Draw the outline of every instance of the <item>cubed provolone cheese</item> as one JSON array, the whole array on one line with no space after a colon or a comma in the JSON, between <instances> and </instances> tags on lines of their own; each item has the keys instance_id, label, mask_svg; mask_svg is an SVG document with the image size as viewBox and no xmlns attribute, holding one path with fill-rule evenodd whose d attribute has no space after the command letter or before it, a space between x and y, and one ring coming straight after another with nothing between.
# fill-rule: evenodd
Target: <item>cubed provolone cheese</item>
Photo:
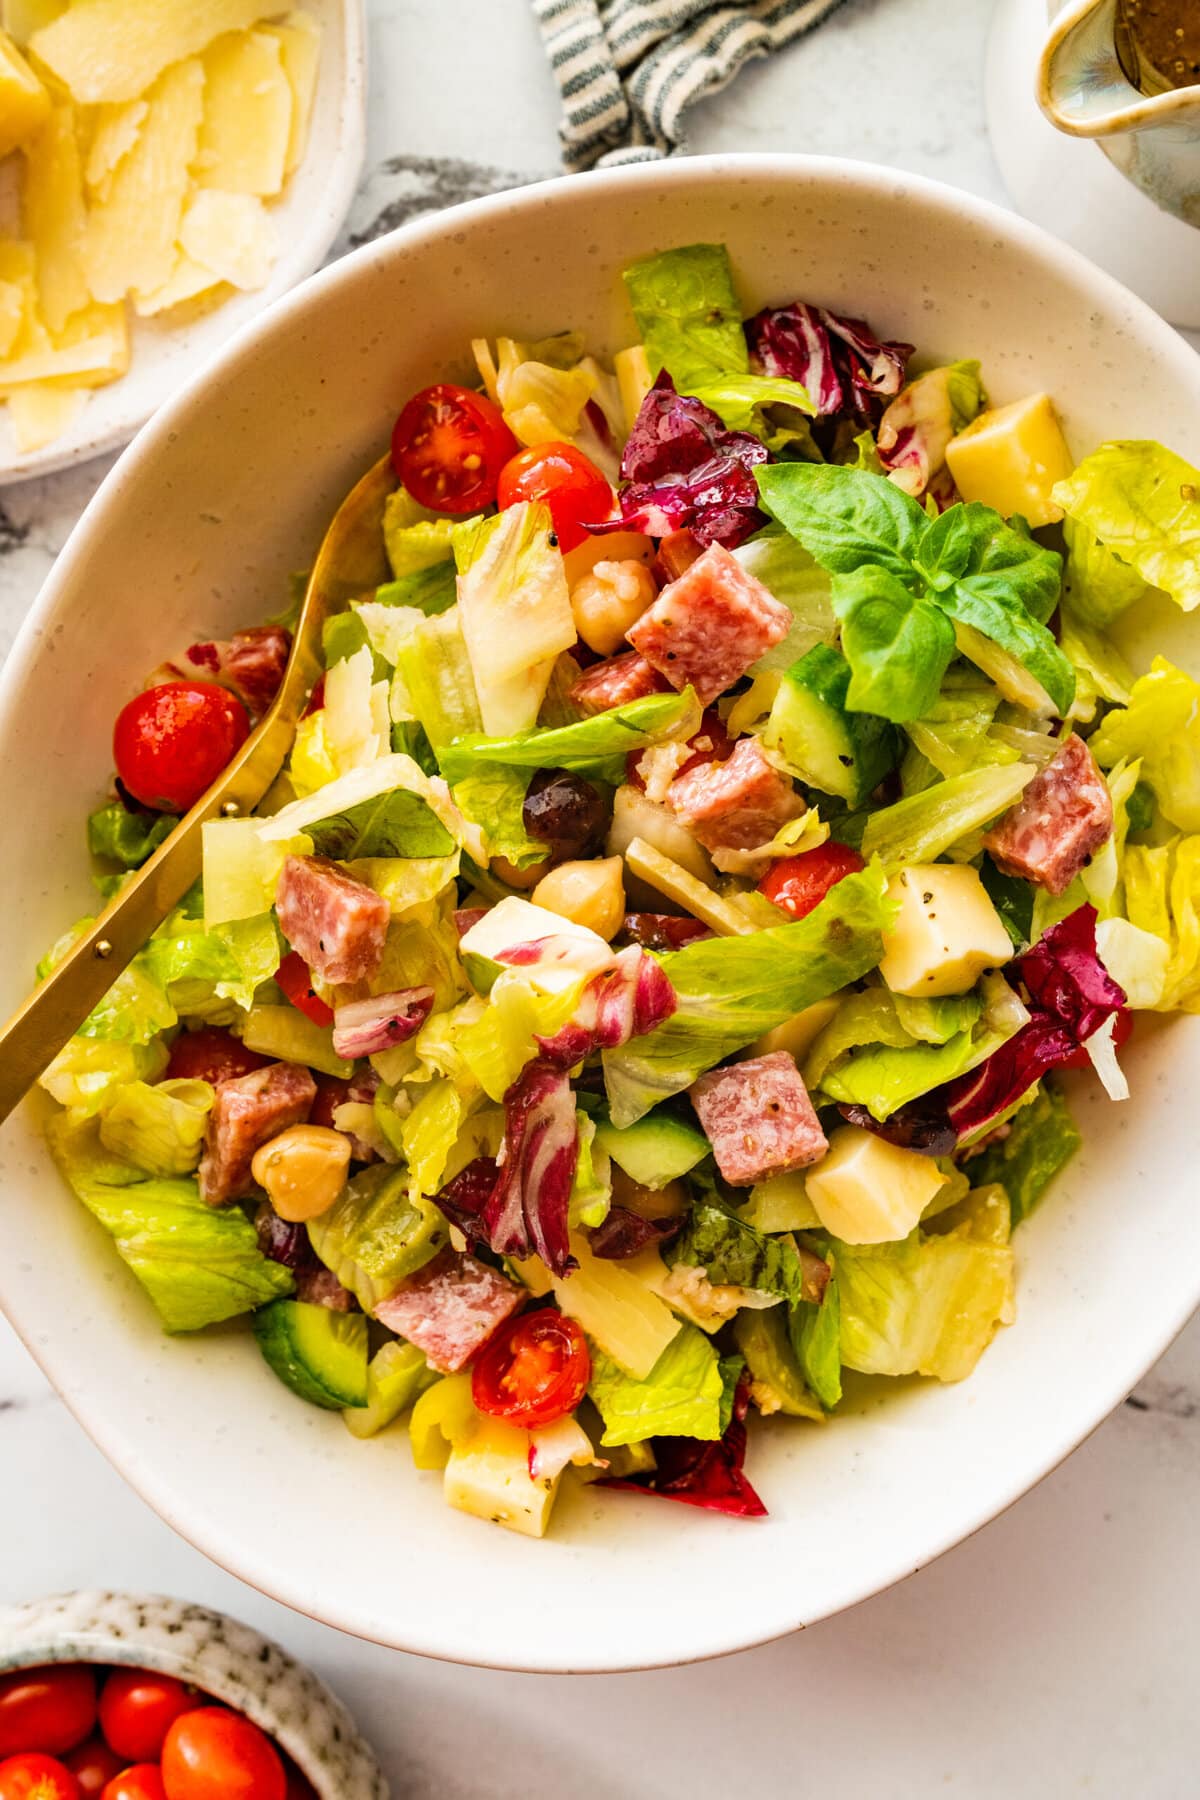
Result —
<instances>
[{"instance_id":1,"label":"cubed provolone cheese","mask_svg":"<svg viewBox=\"0 0 1200 1800\"><path fill-rule=\"evenodd\" d=\"M901 1240L912 1231L932 1198L946 1181L932 1157L896 1146L862 1127L846 1125L832 1133L829 1151L820 1163L805 1172L806 1194L818 1214L822 1227L846 1243L869 1244Z\"/></svg>"},{"instance_id":2,"label":"cubed provolone cheese","mask_svg":"<svg viewBox=\"0 0 1200 1800\"><path fill-rule=\"evenodd\" d=\"M530 1434L496 1418L483 1421L465 1444L452 1450L444 1471L444 1495L449 1506L537 1539L544 1535L562 1475L544 1474L536 1478L530 1475Z\"/></svg>"},{"instance_id":3,"label":"cubed provolone cheese","mask_svg":"<svg viewBox=\"0 0 1200 1800\"><path fill-rule=\"evenodd\" d=\"M766 1032L742 1053L740 1057L756 1057L782 1052L792 1055L799 1064L817 1038L838 1010L842 996L838 994L817 1001L781 1025Z\"/></svg>"},{"instance_id":4,"label":"cubed provolone cheese","mask_svg":"<svg viewBox=\"0 0 1200 1800\"><path fill-rule=\"evenodd\" d=\"M1036 394L1004 407L984 412L948 444L946 455L947 466L964 500L982 502L1007 518L1020 513L1033 528L1059 521L1063 514L1050 495L1055 484L1069 475L1074 465L1051 400L1044 394Z\"/></svg>"},{"instance_id":5,"label":"cubed provolone cheese","mask_svg":"<svg viewBox=\"0 0 1200 1800\"><path fill-rule=\"evenodd\" d=\"M889 898L900 903L896 921L883 935L885 951L879 971L892 991L906 996L933 997L963 993L972 987L982 970L1002 966L1012 955L1012 942L976 871L968 865L912 865L889 883Z\"/></svg>"},{"instance_id":6,"label":"cubed provolone cheese","mask_svg":"<svg viewBox=\"0 0 1200 1800\"><path fill-rule=\"evenodd\" d=\"M639 343L617 353L613 360L627 429L632 429L647 394L654 383L655 373L651 368L645 347Z\"/></svg>"}]
</instances>

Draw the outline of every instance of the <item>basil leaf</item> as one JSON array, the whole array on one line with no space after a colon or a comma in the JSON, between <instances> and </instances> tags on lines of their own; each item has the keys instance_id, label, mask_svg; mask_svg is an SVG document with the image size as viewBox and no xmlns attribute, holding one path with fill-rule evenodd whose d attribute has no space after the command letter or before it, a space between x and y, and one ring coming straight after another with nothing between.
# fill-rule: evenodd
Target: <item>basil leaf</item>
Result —
<instances>
[{"instance_id":1,"label":"basil leaf","mask_svg":"<svg viewBox=\"0 0 1200 1800\"><path fill-rule=\"evenodd\" d=\"M1037 544L1027 532L1005 522L995 510L974 502L954 506L927 525L916 556L916 566L932 588L942 592L954 581L965 582L974 594L1007 606L1018 602L1034 621L1045 624L1059 603L1062 581L1062 559L1058 554Z\"/></svg>"},{"instance_id":2,"label":"basil leaf","mask_svg":"<svg viewBox=\"0 0 1200 1800\"><path fill-rule=\"evenodd\" d=\"M303 827L318 854L340 861L372 857L434 857L449 854L455 846L453 837L420 795L398 787Z\"/></svg>"},{"instance_id":3,"label":"basil leaf","mask_svg":"<svg viewBox=\"0 0 1200 1800\"><path fill-rule=\"evenodd\" d=\"M942 679L955 650L954 630L937 606L910 593L895 576L878 567L863 566L851 574L837 574L833 586L833 608L842 624L842 649L852 671L846 702L849 710L871 713L899 724L922 717L935 704Z\"/></svg>"},{"instance_id":4,"label":"basil leaf","mask_svg":"<svg viewBox=\"0 0 1200 1800\"><path fill-rule=\"evenodd\" d=\"M764 507L801 543L821 566L834 573L852 572L865 565L882 568L910 587L914 582L916 553L928 523L922 508L888 479L849 466L788 463L758 467L755 474Z\"/></svg>"},{"instance_id":5,"label":"basil leaf","mask_svg":"<svg viewBox=\"0 0 1200 1800\"><path fill-rule=\"evenodd\" d=\"M623 272L634 317L654 375L665 368L682 393L724 376L746 374L750 365L740 311L727 252L721 244L694 244L639 260Z\"/></svg>"}]
</instances>

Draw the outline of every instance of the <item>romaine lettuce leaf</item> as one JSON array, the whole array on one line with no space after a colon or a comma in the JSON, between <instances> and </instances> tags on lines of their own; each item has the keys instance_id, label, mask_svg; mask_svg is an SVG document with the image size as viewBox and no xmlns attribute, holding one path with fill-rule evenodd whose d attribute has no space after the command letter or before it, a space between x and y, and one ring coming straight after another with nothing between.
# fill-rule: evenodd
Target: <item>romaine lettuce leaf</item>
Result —
<instances>
[{"instance_id":1,"label":"romaine lettuce leaf","mask_svg":"<svg viewBox=\"0 0 1200 1800\"><path fill-rule=\"evenodd\" d=\"M789 1336L806 1383L826 1411L832 1410L842 1398L841 1369L841 1312L838 1280L836 1273L830 1277L820 1302L804 1301L791 1307L788 1314Z\"/></svg>"},{"instance_id":2,"label":"romaine lettuce leaf","mask_svg":"<svg viewBox=\"0 0 1200 1800\"><path fill-rule=\"evenodd\" d=\"M1101 768L1109 769L1123 759L1142 758L1142 779L1151 787L1164 817L1185 833L1200 831L1200 684L1161 656L1155 658L1149 671L1134 683L1127 706L1110 711L1088 743Z\"/></svg>"},{"instance_id":3,"label":"romaine lettuce leaf","mask_svg":"<svg viewBox=\"0 0 1200 1800\"><path fill-rule=\"evenodd\" d=\"M603 1224L609 1213L612 1195L611 1166L608 1154L597 1141L596 1121L582 1109L577 1109L577 1157L574 1177L568 1203L570 1228L574 1230L582 1226L592 1230Z\"/></svg>"},{"instance_id":4,"label":"romaine lettuce leaf","mask_svg":"<svg viewBox=\"0 0 1200 1800\"><path fill-rule=\"evenodd\" d=\"M550 767L622 777L624 756L631 750L650 746L669 737L687 738L693 719L699 724L699 710L691 688L680 694L654 694L563 727L523 732L510 737L465 736L439 752L443 773L453 785L471 773L473 765L483 763L530 768Z\"/></svg>"},{"instance_id":5,"label":"romaine lettuce leaf","mask_svg":"<svg viewBox=\"0 0 1200 1800\"><path fill-rule=\"evenodd\" d=\"M394 577L399 580L452 560L451 535L458 521L445 515L438 515L421 506L405 489L399 488L388 496L384 509L383 530L385 548Z\"/></svg>"},{"instance_id":6,"label":"romaine lettuce leaf","mask_svg":"<svg viewBox=\"0 0 1200 1800\"><path fill-rule=\"evenodd\" d=\"M653 375L665 368L681 393L728 375L747 375L749 363L740 307L725 246L716 244L694 244L642 259L625 269L624 278L635 320Z\"/></svg>"},{"instance_id":7,"label":"romaine lettuce leaf","mask_svg":"<svg viewBox=\"0 0 1200 1800\"><path fill-rule=\"evenodd\" d=\"M1152 1010L1200 1012L1200 835L1176 837L1161 846L1126 845L1123 863L1125 910L1129 922L1167 946L1168 959L1161 977L1161 990Z\"/></svg>"},{"instance_id":8,"label":"romaine lettuce leaf","mask_svg":"<svg viewBox=\"0 0 1200 1800\"><path fill-rule=\"evenodd\" d=\"M489 763L478 763L455 781L453 791L455 801L465 817L482 830L489 856L502 857L519 870L546 860L547 848L545 843L531 837L524 827L523 805L532 774L525 770Z\"/></svg>"},{"instance_id":9,"label":"romaine lettuce leaf","mask_svg":"<svg viewBox=\"0 0 1200 1800\"><path fill-rule=\"evenodd\" d=\"M824 1076L820 1091L831 1100L850 1105L865 1106L875 1119L882 1121L909 1102L970 1070L1002 1042L985 1033L979 1041L971 1031L961 1031L943 1045L916 1044L901 1048L872 1048L861 1051Z\"/></svg>"},{"instance_id":10,"label":"romaine lettuce leaf","mask_svg":"<svg viewBox=\"0 0 1200 1800\"><path fill-rule=\"evenodd\" d=\"M1054 486L1053 498L1071 518L1096 536L1102 545L1147 583L1167 593L1186 613L1200 604L1200 471L1160 444L1145 439L1109 442L1084 460L1067 479ZM1134 598L1129 583L1121 591Z\"/></svg>"},{"instance_id":11,"label":"romaine lettuce leaf","mask_svg":"<svg viewBox=\"0 0 1200 1800\"><path fill-rule=\"evenodd\" d=\"M408 1172L375 1163L353 1175L330 1210L308 1222L309 1238L318 1257L355 1296L368 1314L395 1291L400 1282L430 1261L447 1241L446 1221L432 1199L412 1196Z\"/></svg>"},{"instance_id":12,"label":"romaine lettuce leaf","mask_svg":"<svg viewBox=\"0 0 1200 1800\"><path fill-rule=\"evenodd\" d=\"M417 629L402 649L397 669L404 681L410 708L422 725L436 753L455 738L483 731L483 723L457 605Z\"/></svg>"},{"instance_id":13,"label":"romaine lettuce leaf","mask_svg":"<svg viewBox=\"0 0 1200 1800\"><path fill-rule=\"evenodd\" d=\"M790 608L794 618L787 636L754 663L749 673L756 676L768 670L786 670L818 643L835 644L838 636L838 621L832 606L832 578L790 534L774 525L761 531L733 551L734 558L778 600Z\"/></svg>"},{"instance_id":14,"label":"romaine lettuce leaf","mask_svg":"<svg viewBox=\"0 0 1200 1800\"><path fill-rule=\"evenodd\" d=\"M116 1090L100 1119L100 1140L106 1150L129 1161L150 1175L169 1177L189 1174L196 1168L202 1153L206 1124L216 1094L205 1080L167 1080L154 1085L135 1080Z\"/></svg>"},{"instance_id":15,"label":"romaine lettuce leaf","mask_svg":"<svg viewBox=\"0 0 1200 1800\"><path fill-rule=\"evenodd\" d=\"M1015 1114L1004 1137L981 1151L967 1166L972 1180L978 1188L998 1183L1008 1195L1014 1227L1031 1214L1055 1175L1079 1149L1082 1141L1063 1095L1057 1088L1043 1082L1032 1100Z\"/></svg>"},{"instance_id":16,"label":"romaine lettuce leaf","mask_svg":"<svg viewBox=\"0 0 1200 1800\"><path fill-rule=\"evenodd\" d=\"M868 815L861 841L863 856L877 856L888 867L933 861L965 836L983 826L1013 804L1037 771L1031 764L1017 763L1008 765L988 766L943 780L929 788Z\"/></svg>"},{"instance_id":17,"label":"romaine lettuce leaf","mask_svg":"<svg viewBox=\"0 0 1200 1800\"><path fill-rule=\"evenodd\" d=\"M1096 629L1105 629L1116 618L1150 591L1147 583L1137 571L1117 556L1080 520L1066 517L1063 527L1068 553L1064 573L1064 602L1082 623Z\"/></svg>"},{"instance_id":18,"label":"romaine lettuce leaf","mask_svg":"<svg viewBox=\"0 0 1200 1800\"><path fill-rule=\"evenodd\" d=\"M457 1140L469 1107L458 1087L452 1080L443 1078L432 1082L401 1123L399 1134L402 1153L408 1165L411 1178L410 1197L419 1204L421 1196L432 1198L441 1189L449 1155Z\"/></svg>"},{"instance_id":19,"label":"romaine lettuce leaf","mask_svg":"<svg viewBox=\"0 0 1200 1800\"><path fill-rule=\"evenodd\" d=\"M119 801L112 801L92 813L88 820L88 848L92 855L114 861L127 870L139 868L165 839L179 822L179 814L132 812Z\"/></svg>"},{"instance_id":20,"label":"romaine lettuce leaf","mask_svg":"<svg viewBox=\"0 0 1200 1800\"><path fill-rule=\"evenodd\" d=\"M746 373L728 375L689 388L691 394L718 415L728 430L752 432L776 451L799 438L802 443L813 444L809 430L774 424L764 416L767 407L785 407L804 415L812 416L816 409L802 384L783 378ZM815 461L818 454L814 446L811 453Z\"/></svg>"},{"instance_id":21,"label":"romaine lettuce leaf","mask_svg":"<svg viewBox=\"0 0 1200 1800\"><path fill-rule=\"evenodd\" d=\"M605 1420L601 1446L623 1445L655 1436L683 1436L715 1441L722 1435L725 1387L717 1351L699 1328L686 1324L673 1338L645 1378L635 1380L593 1344L592 1349L592 1373L588 1394Z\"/></svg>"},{"instance_id":22,"label":"romaine lettuce leaf","mask_svg":"<svg viewBox=\"0 0 1200 1800\"><path fill-rule=\"evenodd\" d=\"M1076 671L1076 696L1070 717L1085 723L1093 721L1101 700L1128 705L1135 677L1124 658L1106 635L1083 621L1076 613L1073 606L1064 603L1060 616L1060 647Z\"/></svg>"},{"instance_id":23,"label":"romaine lettuce leaf","mask_svg":"<svg viewBox=\"0 0 1200 1800\"><path fill-rule=\"evenodd\" d=\"M78 1036L71 1037L39 1078L39 1084L62 1106L78 1114L91 1115L100 1110L123 1085L136 1081L155 1082L165 1070L169 1053L161 1039L156 1038L146 1045Z\"/></svg>"}]
</instances>

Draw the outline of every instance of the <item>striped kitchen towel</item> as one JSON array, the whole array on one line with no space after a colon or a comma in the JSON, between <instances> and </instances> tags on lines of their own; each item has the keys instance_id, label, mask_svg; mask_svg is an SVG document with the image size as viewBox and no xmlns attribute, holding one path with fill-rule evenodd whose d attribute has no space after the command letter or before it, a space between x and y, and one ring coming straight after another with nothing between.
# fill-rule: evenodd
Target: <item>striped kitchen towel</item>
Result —
<instances>
[{"instance_id":1,"label":"striped kitchen towel","mask_svg":"<svg viewBox=\"0 0 1200 1800\"><path fill-rule=\"evenodd\" d=\"M683 112L692 102L725 86L748 60L764 57L811 29L839 5L842 0L532 0L543 39L563 99L564 115L560 131L567 168L574 170L658 157L681 147Z\"/></svg>"}]
</instances>

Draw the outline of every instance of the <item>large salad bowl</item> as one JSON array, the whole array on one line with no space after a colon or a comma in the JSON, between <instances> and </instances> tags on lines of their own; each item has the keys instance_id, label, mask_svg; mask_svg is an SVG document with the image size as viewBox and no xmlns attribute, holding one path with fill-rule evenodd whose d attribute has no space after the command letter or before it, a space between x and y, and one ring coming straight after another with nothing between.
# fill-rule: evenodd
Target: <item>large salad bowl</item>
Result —
<instances>
[{"instance_id":1,"label":"large salad bowl","mask_svg":"<svg viewBox=\"0 0 1200 1800\"><path fill-rule=\"evenodd\" d=\"M166 1338L137 1287L54 1172L31 1101L0 1137L0 1302L78 1419L131 1484L182 1534L242 1579L327 1623L410 1651L495 1666L548 1671L611 1670L703 1658L766 1640L850 1605L921 1566L1009 1505L1089 1433L1159 1355L1200 1299L1200 1209L1196 1204L1194 1096L1200 1084L1200 1025L1188 1018L1140 1032L1127 1060L1133 1098L1112 1106L1093 1082L1072 1095L1086 1145L1017 1241L1019 1314L966 1385L906 1384L883 1400L868 1386L826 1427L765 1423L750 1468L770 1516L750 1522L584 1487L565 1497L544 1543L496 1531L443 1506L438 1485L415 1474L403 1431L357 1446L335 1416L304 1407L277 1383L246 1333ZM1157 438L1200 458L1200 362L1172 331L1115 283L1028 225L949 189L857 164L780 157L702 159L552 182L461 207L374 244L308 283L235 340L147 429L109 477L60 558L9 662L0 689L0 763L6 776L0 999L15 1004L48 942L91 904L81 818L108 781L112 716L145 671L189 636L221 634L278 610L345 492L380 453L398 406L424 381L468 377L467 342L484 329L533 337L571 326L608 351L628 342L618 272L636 256L701 239L728 244L744 299L755 306L805 296L919 345L930 358L978 357L995 403L1047 389L1079 454L1114 436ZM1148 610L1127 650L1142 668L1156 650L1200 670L1200 629Z\"/></svg>"}]
</instances>

